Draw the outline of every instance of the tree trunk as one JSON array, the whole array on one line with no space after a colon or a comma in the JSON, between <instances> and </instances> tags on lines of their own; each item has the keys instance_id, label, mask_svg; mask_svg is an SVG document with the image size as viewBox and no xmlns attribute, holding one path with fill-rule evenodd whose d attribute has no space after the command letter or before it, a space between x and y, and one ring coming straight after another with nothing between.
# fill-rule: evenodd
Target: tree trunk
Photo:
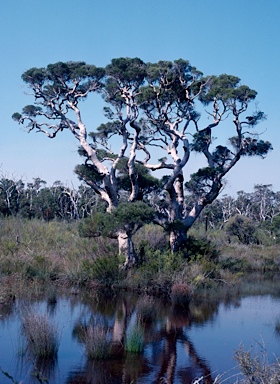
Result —
<instances>
[{"instance_id":1,"label":"tree trunk","mask_svg":"<svg viewBox=\"0 0 280 384\"><path fill-rule=\"evenodd\" d=\"M118 233L119 255L125 257L124 268L127 269L131 268L132 266L136 261L136 257L132 236L124 231L118 231Z\"/></svg>"},{"instance_id":2,"label":"tree trunk","mask_svg":"<svg viewBox=\"0 0 280 384\"><path fill-rule=\"evenodd\" d=\"M180 250L186 244L187 240L187 235L186 230L185 228L175 229L170 231L169 240L171 252L174 253Z\"/></svg>"}]
</instances>

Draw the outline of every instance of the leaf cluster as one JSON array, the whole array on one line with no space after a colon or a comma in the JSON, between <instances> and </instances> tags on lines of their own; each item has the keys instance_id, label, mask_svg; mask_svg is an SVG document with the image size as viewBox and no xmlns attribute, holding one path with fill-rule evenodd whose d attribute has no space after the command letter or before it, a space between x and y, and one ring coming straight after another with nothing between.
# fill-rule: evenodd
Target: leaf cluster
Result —
<instances>
[{"instance_id":1,"label":"leaf cluster","mask_svg":"<svg viewBox=\"0 0 280 384\"><path fill-rule=\"evenodd\" d=\"M102 235L103 236L115 237L115 233L119 230L125 230L132 235L140 228L144 225L153 221L155 210L143 202L138 201L133 203L120 203L117 208L110 213L106 212L97 212L90 218L83 220L79 227L80 234L85 237L94 237Z\"/></svg>"},{"instance_id":2,"label":"leaf cluster","mask_svg":"<svg viewBox=\"0 0 280 384\"><path fill-rule=\"evenodd\" d=\"M152 176L149 170L139 163L135 163L135 170L137 177L137 181L139 189L139 194L138 199L142 199L149 193L156 190L160 187L160 180ZM131 191L131 182L129 174L128 165L128 160L125 156L117 163L118 177L117 175L119 188L127 191Z\"/></svg>"},{"instance_id":3,"label":"leaf cluster","mask_svg":"<svg viewBox=\"0 0 280 384\"><path fill-rule=\"evenodd\" d=\"M264 112L257 110L251 115L246 117L246 119L248 123L248 125L252 127L256 125L261 121L262 121L266 119L266 114L265 116Z\"/></svg>"},{"instance_id":4,"label":"leaf cluster","mask_svg":"<svg viewBox=\"0 0 280 384\"><path fill-rule=\"evenodd\" d=\"M207 128L197 132L193 135L193 140L190 146L191 150L197 152L202 152L207 148L208 148L211 142L211 129L209 128Z\"/></svg>"},{"instance_id":5,"label":"leaf cluster","mask_svg":"<svg viewBox=\"0 0 280 384\"><path fill-rule=\"evenodd\" d=\"M110 215L111 219L110 221L112 229L116 230L125 228L128 232L134 233L145 224L149 223L153 220L155 213L154 209L145 203L141 201L137 201L132 203L120 203L118 207Z\"/></svg>"},{"instance_id":6,"label":"leaf cluster","mask_svg":"<svg viewBox=\"0 0 280 384\"><path fill-rule=\"evenodd\" d=\"M245 85L239 85L240 81L239 77L223 74L219 76L212 76L207 87L203 91L199 98L202 103L207 104L215 100L219 100L226 103L232 100L235 101L248 103L250 101L254 100L257 94L257 92L251 89Z\"/></svg>"},{"instance_id":7,"label":"leaf cluster","mask_svg":"<svg viewBox=\"0 0 280 384\"><path fill-rule=\"evenodd\" d=\"M217 167L221 170L223 166L224 166L226 162L231 160L232 156L232 154L230 150L225 146L220 145L216 147L214 152L212 154L213 161L216 167Z\"/></svg>"},{"instance_id":8,"label":"leaf cluster","mask_svg":"<svg viewBox=\"0 0 280 384\"><path fill-rule=\"evenodd\" d=\"M38 68L34 67L30 69L23 73L22 77L23 81L29 84L34 85L43 85L43 83L50 81L61 85L64 83L72 81L76 81L84 79L100 80L105 74L105 70L97 67L93 65L89 65L82 61L78 62L73 62L58 62L53 64L49 64L46 68Z\"/></svg>"},{"instance_id":9,"label":"leaf cluster","mask_svg":"<svg viewBox=\"0 0 280 384\"><path fill-rule=\"evenodd\" d=\"M241 143L239 138L240 137L236 136L229 139L230 143L237 149L241 147L242 151L241 150L241 155L250 157L253 156L257 156L264 157L269 151L273 149L272 145L270 142L257 139L249 136L247 137L243 137Z\"/></svg>"},{"instance_id":10,"label":"leaf cluster","mask_svg":"<svg viewBox=\"0 0 280 384\"><path fill-rule=\"evenodd\" d=\"M122 57L120 58L112 59L111 64L107 65L105 69L107 75L119 82L123 84L129 84L138 86L142 84L145 78L146 74L146 65L141 59L137 58L126 58Z\"/></svg>"},{"instance_id":11,"label":"leaf cluster","mask_svg":"<svg viewBox=\"0 0 280 384\"><path fill-rule=\"evenodd\" d=\"M211 187L221 169L218 167L214 168L210 167L203 167L205 168L201 168L195 173L191 174L190 179L189 181L185 183L185 187L187 190L195 195L199 195L203 194L208 190L206 189L211 188Z\"/></svg>"},{"instance_id":12,"label":"leaf cluster","mask_svg":"<svg viewBox=\"0 0 280 384\"><path fill-rule=\"evenodd\" d=\"M92 183L101 184L103 179L103 177L92 164L91 164L85 163L87 164L81 164L76 166L74 171L77 176L78 176L80 180L84 180L85 181L89 184Z\"/></svg>"},{"instance_id":13,"label":"leaf cluster","mask_svg":"<svg viewBox=\"0 0 280 384\"><path fill-rule=\"evenodd\" d=\"M197 84L202 75L196 68L190 65L189 61L180 59L173 62L167 61L160 61L157 63L147 63L147 86L142 87L137 99L142 108L150 113L153 111L155 113L161 105L169 105L169 108L177 108L181 114L188 112L188 114L194 113L193 106L193 98L199 88ZM191 118L195 118L194 114Z\"/></svg>"}]
</instances>

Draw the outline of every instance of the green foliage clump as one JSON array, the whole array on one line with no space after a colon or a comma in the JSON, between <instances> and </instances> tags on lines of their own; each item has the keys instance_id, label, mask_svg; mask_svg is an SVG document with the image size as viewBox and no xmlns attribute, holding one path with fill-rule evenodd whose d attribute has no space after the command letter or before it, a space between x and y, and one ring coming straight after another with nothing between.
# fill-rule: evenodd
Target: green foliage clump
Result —
<instances>
[{"instance_id":1,"label":"green foliage clump","mask_svg":"<svg viewBox=\"0 0 280 384\"><path fill-rule=\"evenodd\" d=\"M237 258L233 256L227 256L221 260L219 266L221 267L219 268L227 269L233 273L235 273L249 271L252 269L252 265L245 259L247 258Z\"/></svg>"},{"instance_id":2,"label":"green foliage clump","mask_svg":"<svg viewBox=\"0 0 280 384\"><path fill-rule=\"evenodd\" d=\"M127 82L133 84L137 83L140 85L144 80L146 73L146 66L144 62L138 58L126 58L122 57L120 58L112 59L112 63L106 66L106 70L107 74L113 76L118 80L122 82Z\"/></svg>"},{"instance_id":3,"label":"green foliage clump","mask_svg":"<svg viewBox=\"0 0 280 384\"><path fill-rule=\"evenodd\" d=\"M241 243L246 245L253 244L258 244L259 242L257 235L256 227L253 221L250 219L246 217L240 215L236 215L229 219L229 220L227 224L226 225L226 233L230 236L236 236Z\"/></svg>"},{"instance_id":4,"label":"green foliage clump","mask_svg":"<svg viewBox=\"0 0 280 384\"><path fill-rule=\"evenodd\" d=\"M210 261L215 261L217 260L219 256L219 252L217 248L208 238L204 237L195 237L189 234L186 247L187 257L187 258L191 260L202 259Z\"/></svg>"},{"instance_id":5,"label":"green foliage clump","mask_svg":"<svg viewBox=\"0 0 280 384\"><path fill-rule=\"evenodd\" d=\"M125 350L129 352L136 353L140 353L142 352L144 347L143 336L143 331L139 325L135 324L132 328L128 330L125 341Z\"/></svg>"},{"instance_id":6,"label":"green foliage clump","mask_svg":"<svg viewBox=\"0 0 280 384\"><path fill-rule=\"evenodd\" d=\"M127 228L134 233L140 228L147 223L151 222L154 216L154 209L149 206L143 202L138 201L133 203L121 203L116 210L113 210L111 224L112 222L113 229L118 229Z\"/></svg>"},{"instance_id":7,"label":"green foliage clump","mask_svg":"<svg viewBox=\"0 0 280 384\"><path fill-rule=\"evenodd\" d=\"M167 235L161 227L156 225L148 224L140 229L135 235L134 238L135 248L138 254L138 259L140 263L146 261L146 254L152 251L158 250L162 252L168 250L168 242Z\"/></svg>"},{"instance_id":8,"label":"green foliage clump","mask_svg":"<svg viewBox=\"0 0 280 384\"><path fill-rule=\"evenodd\" d=\"M260 228L262 231L263 234L265 232L268 237L269 235L270 243L279 244L280 242L280 216L275 216L272 221L270 220L265 221L260 224Z\"/></svg>"},{"instance_id":9,"label":"green foliage clump","mask_svg":"<svg viewBox=\"0 0 280 384\"><path fill-rule=\"evenodd\" d=\"M250 137L243 137L243 144L242 155L250 157L255 156L265 157L268 152L273 149L271 143L267 141L260 140ZM230 138L229 140L234 147L238 147L239 139L237 136Z\"/></svg>"},{"instance_id":10,"label":"green foliage clump","mask_svg":"<svg viewBox=\"0 0 280 384\"><path fill-rule=\"evenodd\" d=\"M42 255L34 255L32 260L33 262L26 266L26 270L25 273L27 277L32 279L34 278L38 278L44 280L48 280L53 274L51 263L51 261L44 256Z\"/></svg>"},{"instance_id":11,"label":"green foliage clump","mask_svg":"<svg viewBox=\"0 0 280 384\"><path fill-rule=\"evenodd\" d=\"M145 262L142 262L139 268L142 271L155 276L158 273L171 273L181 268L182 260L183 259L181 254L175 254L170 251L161 252L160 250L155 250L157 251L147 253L145 256Z\"/></svg>"},{"instance_id":12,"label":"green foliage clump","mask_svg":"<svg viewBox=\"0 0 280 384\"><path fill-rule=\"evenodd\" d=\"M141 264L137 266L133 273L129 283L132 287L136 286L137 290L139 287L141 290L145 289L150 290L154 292L168 292L176 276L185 266L186 261L185 261L180 253L177 254L170 251L163 251L157 250L155 251L148 251L142 259Z\"/></svg>"},{"instance_id":13,"label":"green foliage clump","mask_svg":"<svg viewBox=\"0 0 280 384\"><path fill-rule=\"evenodd\" d=\"M102 236L115 237L118 230L124 230L131 235L133 235L140 228L147 223L151 222L154 216L154 210L143 202L139 201L132 203L120 203L117 208L110 213L106 212L96 212L89 218L84 219L79 225L79 232L81 236L90 237Z\"/></svg>"},{"instance_id":14,"label":"green foliage clump","mask_svg":"<svg viewBox=\"0 0 280 384\"><path fill-rule=\"evenodd\" d=\"M91 217L88 217L83 220L79 222L78 228L79 234L82 237L97 237L108 232L108 228L110 225L108 214L104 212L94 212Z\"/></svg>"},{"instance_id":15,"label":"green foliage clump","mask_svg":"<svg viewBox=\"0 0 280 384\"><path fill-rule=\"evenodd\" d=\"M97 257L92 261L88 259L83 260L82 265L82 272L85 276L86 280L94 280L106 285L110 285L116 282L120 279L121 275L120 267L120 261L118 257L106 256L101 257Z\"/></svg>"}]
</instances>

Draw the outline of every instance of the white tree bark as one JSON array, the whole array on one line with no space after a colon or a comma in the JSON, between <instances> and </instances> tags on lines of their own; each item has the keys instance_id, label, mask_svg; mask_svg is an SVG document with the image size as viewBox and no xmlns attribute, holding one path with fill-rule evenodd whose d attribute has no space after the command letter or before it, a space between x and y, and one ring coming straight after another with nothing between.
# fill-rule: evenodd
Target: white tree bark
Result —
<instances>
[{"instance_id":1,"label":"white tree bark","mask_svg":"<svg viewBox=\"0 0 280 384\"><path fill-rule=\"evenodd\" d=\"M131 268L136 261L136 256L134 246L132 239L132 236L125 231L123 230L119 230L117 234L118 241L119 247L119 255L124 256L125 256L124 268L127 269Z\"/></svg>"}]
</instances>

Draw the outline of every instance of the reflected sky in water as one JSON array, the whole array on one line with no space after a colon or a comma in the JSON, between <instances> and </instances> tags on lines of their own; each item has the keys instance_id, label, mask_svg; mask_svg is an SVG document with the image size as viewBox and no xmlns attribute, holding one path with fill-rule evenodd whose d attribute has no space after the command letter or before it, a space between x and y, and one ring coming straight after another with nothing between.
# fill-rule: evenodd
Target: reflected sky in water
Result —
<instances>
[{"instance_id":1,"label":"reflected sky in water","mask_svg":"<svg viewBox=\"0 0 280 384\"><path fill-rule=\"evenodd\" d=\"M252 296L240 299L237 303L227 305L220 304L218 313L214 319L201 324L192 324L191 328L188 330L188 334L200 354L210 363L212 371L222 372L221 369L225 371L230 370L236 363L233 359L233 353L243 344L245 351L251 347L253 352L256 348L260 351L267 351L268 358L272 361L274 360L274 355L280 356L280 335L277 335L275 328L276 323L280 318L280 299L269 296Z\"/></svg>"}]
</instances>

